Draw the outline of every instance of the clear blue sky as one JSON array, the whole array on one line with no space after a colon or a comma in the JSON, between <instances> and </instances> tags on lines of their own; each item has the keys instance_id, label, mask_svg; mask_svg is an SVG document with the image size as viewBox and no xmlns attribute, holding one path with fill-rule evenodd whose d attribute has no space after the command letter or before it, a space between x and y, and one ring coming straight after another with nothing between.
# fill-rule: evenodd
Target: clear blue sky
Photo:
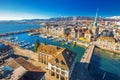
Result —
<instances>
[{"instance_id":1,"label":"clear blue sky","mask_svg":"<svg viewBox=\"0 0 120 80\"><path fill-rule=\"evenodd\" d=\"M98 7L99 9L99 16L105 17L112 16L120 16L120 0L0 0L0 20L9 19L22 19L27 18L25 19L38 18L47 18L63 16L95 16L96 10Z\"/></svg>"}]
</instances>

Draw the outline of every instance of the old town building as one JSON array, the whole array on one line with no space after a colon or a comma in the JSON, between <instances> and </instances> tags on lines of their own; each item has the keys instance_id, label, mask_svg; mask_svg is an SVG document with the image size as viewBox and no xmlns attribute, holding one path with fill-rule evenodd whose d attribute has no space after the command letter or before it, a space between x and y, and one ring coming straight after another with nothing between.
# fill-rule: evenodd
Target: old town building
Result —
<instances>
[{"instance_id":1,"label":"old town building","mask_svg":"<svg viewBox=\"0 0 120 80\"><path fill-rule=\"evenodd\" d=\"M97 45L107 48L112 49L116 48L114 46L116 42L114 38L113 37L105 36L101 36L99 37L98 37L97 41Z\"/></svg>"},{"instance_id":2,"label":"old town building","mask_svg":"<svg viewBox=\"0 0 120 80\"><path fill-rule=\"evenodd\" d=\"M38 58L39 62L46 64L48 64L48 61L52 58L58 54L59 54L60 51L64 49L62 48L58 48L60 47L50 45L40 44L39 48L38 49L38 56L39 54Z\"/></svg>"},{"instance_id":3,"label":"old town building","mask_svg":"<svg viewBox=\"0 0 120 80\"><path fill-rule=\"evenodd\" d=\"M75 63L76 55L76 54L68 49L62 49L64 50L60 50L62 51L57 55L51 59L49 60L48 65L48 69L51 76L55 76L57 78L55 79L62 80L69 80L71 76L73 70L76 62Z\"/></svg>"},{"instance_id":4,"label":"old town building","mask_svg":"<svg viewBox=\"0 0 120 80\"><path fill-rule=\"evenodd\" d=\"M44 71L39 67L37 67L32 64L24 59L20 57L16 59L15 60L11 58L5 63L0 67L0 80L2 79L9 80L45 80L45 71Z\"/></svg>"},{"instance_id":5,"label":"old town building","mask_svg":"<svg viewBox=\"0 0 120 80\"><path fill-rule=\"evenodd\" d=\"M116 41L116 39L112 37L108 36L102 36L98 37L96 44L98 45L96 46L98 46L109 49L109 50L120 51L120 42L118 41Z\"/></svg>"},{"instance_id":6,"label":"old town building","mask_svg":"<svg viewBox=\"0 0 120 80\"><path fill-rule=\"evenodd\" d=\"M55 76L57 78L55 79L64 80L69 80L71 76L72 72L76 62L75 61L76 57L76 53L75 53L68 49L55 46L50 45L40 44L39 48L38 49L38 54L39 54L38 58L40 62L47 65L49 67L47 67L51 76Z\"/></svg>"},{"instance_id":7,"label":"old town building","mask_svg":"<svg viewBox=\"0 0 120 80\"><path fill-rule=\"evenodd\" d=\"M91 30L87 30L85 33L84 38L88 41L90 42L92 39L92 31Z\"/></svg>"}]
</instances>

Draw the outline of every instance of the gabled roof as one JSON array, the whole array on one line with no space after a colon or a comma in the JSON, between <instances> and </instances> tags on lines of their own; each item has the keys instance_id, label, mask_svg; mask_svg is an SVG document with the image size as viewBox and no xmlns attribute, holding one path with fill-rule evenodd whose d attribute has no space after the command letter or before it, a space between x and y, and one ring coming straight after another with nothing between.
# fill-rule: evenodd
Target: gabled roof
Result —
<instances>
[{"instance_id":1,"label":"gabled roof","mask_svg":"<svg viewBox=\"0 0 120 80\"><path fill-rule=\"evenodd\" d=\"M12 70L14 70L12 75L11 78L13 80L39 80L45 75L45 71L44 71L39 67L37 67L32 64L24 59L20 57L16 59L15 60L11 58L9 61L2 65L4 66L8 65L9 66L12 68L14 69Z\"/></svg>"},{"instance_id":2,"label":"gabled roof","mask_svg":"<svg viewBox=\"0 0 120 80\"><path fill-rule=\"evenodd\" d=\"M60 53L53 58L49 61L50 63L57 66L66 70L69 70L72 64L75 59L76 55L75 53L66 48L66 50L65 48L62 52L61 50L61 53ZM56 59L58 59L57 63L56 60Z\"/></svg>"},{"instance_id":3,"label":"gabled roof","mask_svg":"<svg viewBox=\"0 0 120 80\"><path fill-rule=\"evenodd\" d=\"M38 52L43 52L50 55L55 55L60 51L64 49L56 46L49 45L41 44L40 45L38 49Z\"/></svg>"},{"instance_id":4,"label":"gabled roof","mask_svg":"<svg viewBox=\"0 0 120 80\"><path fill-rule=\"evenodd\" d=\"M24 59L20 57L20 58L15 59L16 62L18 63L27 70L29 71L40 72L45 72L39 67L37 67L32 64Z\"/></svg>"},{"instance_id":5,"label":"gabled roof","mask_svg":"<svg viewBox=\"0 0 120 80\"><path fill-rule=\"evenodd\" d=\"M85 33L86 34L92 34L92 31L88 29Z\"/></svg>"}]
</instances>

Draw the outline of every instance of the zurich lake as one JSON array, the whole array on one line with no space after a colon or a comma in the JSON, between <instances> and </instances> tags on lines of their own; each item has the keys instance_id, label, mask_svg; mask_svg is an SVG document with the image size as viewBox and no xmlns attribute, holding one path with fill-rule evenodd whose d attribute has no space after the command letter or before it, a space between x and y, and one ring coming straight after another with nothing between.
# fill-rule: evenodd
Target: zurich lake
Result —
<instances>
[{"instance_id":1,"label":"zurich lake","mask_svg":"<svg viewBox=\"0 0 120 80\"><path fill-rule=\"evenodd\" d=\"M95 48L91 61L91 63L89 67L90 75L94 77L95 79L96 80L120 80L120 55L115 54L107 51L96 48ZM0 24L0 34L3 33L16 31L20 30L24 30L34 28L39 28L40 26L41 25L31 24ZM84 53L85 50L86 49L80 46L74 45L68 44L70 45L63 44L63 42L52 39L47 38L46 40L47 44L58 46L62 47L67 48L77 53L77 61L80 61L81 58ZM18 40L16 41L21 41L23 40L27 43L28 42L32 44L34 44L36 39L39 39L40 43L43 43L45 39L46 38L41 37L40 35L30 36L29 37L28 33L25 33L21 34L16 34L11 36L7 36L3 38L12 37L18 37ZM31 47L30 50L33 50L33 47Z\"/></svg>"}]
</instances>

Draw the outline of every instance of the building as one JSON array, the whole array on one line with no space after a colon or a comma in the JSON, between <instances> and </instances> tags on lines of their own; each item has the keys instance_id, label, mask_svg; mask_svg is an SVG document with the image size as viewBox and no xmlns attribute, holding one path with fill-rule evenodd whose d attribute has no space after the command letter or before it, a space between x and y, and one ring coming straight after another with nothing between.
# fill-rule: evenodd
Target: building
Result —
<instances>
[{"instance_id":1,"label":"building","mask_svg":"<svg viewBox=\"0 0 120 80\"><path fill-rule=\"evenodd\" d=\"M5 60L12 55L13 55L14 52L11 46L7 45L3 44L5 43L0 43L0 64L1 66L4 62L4 60Z\"/></svg>"},{"instance_id":2,"label":"building","mask_svg":"<svg viewBox=\"0 0 120 80\"><path fill-rule=\"evenodd\" d=\"M73 70L76 62L75 60L76 58L76 54L71 51L68 49L64 49L62 50L61 51L61 52L51 59L49 60L48 65L48 69L51 76L55 76L57 80L69 80L71 76Z\"/></svg>"},{"instance_id":3,"label":"building","mask_svg":"<svg viewBox=\"0 0 120 80\"><path fill-rule=\"evenodd\" d=\"M1 68L0 66L0 80L45 80L45 72L39 67L37 67L32 64L24 59L20 57L20 58L15 59L15 60L11 58L7 61L9 62L4 63L2 66Z\"/></svg>"},{"instance_id":4,"label":"building","mask_svg":"<svg viewBox=\"0 0 120 80\"><path fill-rule=\"evenodd\" d=\"M84 37L89 43L92 39L92 31L91 30L87 30L85 33Z\"/></svg>"},{"instance_id":5,"label":"building","mask_svg":"<svg viewBox=\"0 0 120 80\"><path fill-rule=\"evenodd\" d=\"M105 36L102 36L98 37L97 41L97 45L100 46L111 49L115 49L114 44L115 46L116 41L113 37Z\"/></svg>"},{"instance_id":6,"label":"building","mask_svg":"<svg viewBox=\"0 0 120 80\"><path fill-rule=\"evenodd\" d=\"M40 44L39 49L38 47L38 52L37 52L39 56L38 55L39 62L40 62L47 65L49 67L47 67L51 76L56 76L56 79L63 80L69 80L71 76L72 72L76 62L75 63L76 55L76 54L68 49L63 48L55 46L50 45Z\"/></svg>"},{"instance_id":7,"label":"building","mask_svg":"<svg viewBox=\"0 0 120 80\"><path fill-rule=\"evenodd\" d=\"M41 44L40 45L38 49L38 52L37 52L39 56L38 57L39 62L40 62L47 65L49 60L56 56L58 54L59 54L60 51L64 49L61 48L56 46L49 45Z\"/></svg>"},{"instance_id":8,"label":"building","mask_svg":"<svg viewBox=\"0 0 120 80\"><path fill-rule=\"evenodd\" d=\"M120 29L116 29L115 32L114 37L116 40L120 40Z\"/></svg>"}]
</instances>

